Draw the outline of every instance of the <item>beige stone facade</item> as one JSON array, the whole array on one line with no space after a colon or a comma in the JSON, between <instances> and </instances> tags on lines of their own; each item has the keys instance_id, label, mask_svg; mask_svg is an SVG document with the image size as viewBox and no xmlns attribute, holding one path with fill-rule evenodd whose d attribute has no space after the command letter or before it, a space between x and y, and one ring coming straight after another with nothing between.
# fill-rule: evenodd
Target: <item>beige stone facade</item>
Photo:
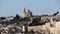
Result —
<instances>
[{"instance_id":1,"label":"beige stone facade","mask_svg":"<svg viewBox=\"0 0 60 34\"><path fill-rule=\"evenodd\" d=\"M45 23L47 24L40 26L42 25L36 26L29 26L28 29L29 32L32 28L34 31L42 32L46 34L60 34L60 22L55 22L58 23L54 25L56 26L52 27L51 28L50 23Z\"/></svg>"},{"instance_id":2,"label":"beige stone facade","mask_svg":"<svg viewBox=\"0 0 60 34\"><path fill-rule=\"evenodd\" d=\"M24 7L24 9L22 14L22 18L27 17L32 17L32 13L29 9L28 11L28 13Z\"/></svg>"}]
</instances>

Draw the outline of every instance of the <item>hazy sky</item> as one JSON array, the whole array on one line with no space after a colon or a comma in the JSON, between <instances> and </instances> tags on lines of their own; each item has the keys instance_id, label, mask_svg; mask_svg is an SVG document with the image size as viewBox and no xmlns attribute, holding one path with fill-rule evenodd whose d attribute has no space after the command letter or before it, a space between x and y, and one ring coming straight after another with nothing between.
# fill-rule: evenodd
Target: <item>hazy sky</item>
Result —
<instances>
[{"instance_id":1,"label":"hazy sky","mask_svg":"<svg viewBox=\"0 0 60 34\"><path fill-rule=\"evenodd\" d=\"M26 8L26 10L30 9L32 11L33 15L37 15L46 14L50 14L50 15L58 11L60 12L60 0L0 0L0 16L15 16L17 14L22 15L23 8Z\"/></svg>"}]
</instances>

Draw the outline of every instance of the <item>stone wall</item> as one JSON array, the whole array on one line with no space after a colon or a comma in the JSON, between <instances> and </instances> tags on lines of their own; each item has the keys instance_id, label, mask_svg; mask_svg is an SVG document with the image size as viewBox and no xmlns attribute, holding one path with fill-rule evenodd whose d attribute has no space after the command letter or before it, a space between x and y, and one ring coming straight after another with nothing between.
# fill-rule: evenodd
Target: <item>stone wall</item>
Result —
<instances>
[{"instance_id":1,"label":"stone wall","mask_svg":"<svg viewBox=\"0 0 60 34\"><path fill-rule=\"evenodd\" d=\"M29 32L32 28L34 31L38 31L42 30L43 27L40 25L38 26L28 26L28 30Z\"/></svg>"}]
</instances>

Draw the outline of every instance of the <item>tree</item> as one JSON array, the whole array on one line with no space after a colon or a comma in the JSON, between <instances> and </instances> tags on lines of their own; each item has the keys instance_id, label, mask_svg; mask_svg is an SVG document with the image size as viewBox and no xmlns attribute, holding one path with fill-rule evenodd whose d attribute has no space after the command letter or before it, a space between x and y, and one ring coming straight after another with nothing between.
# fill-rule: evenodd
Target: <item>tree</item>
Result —
<instances>
[{"instance_id":1,"label":"tree","mask_svg":"<svg viewBox=\"0 0 60 34\"><path fill-rule=\"evenodd\" d=\"M1 20L5 19L5 17L0 17Z\"/></svg>"},{"instance_id":2,"label":"tree","mask_svg":"<svg viewBox=\"0 0 60 34\"><path fill-rule=\"evenodd\" d=\"M57 13L58 14L59 14L58 10Z\"/></svg>"},{"instance_id":3,"label":"tree","mask_svg":"<svg viewBox=\"0 0 60 34\"><path fill-rule=\"evenodd\" d=\"M17 13L15 17L17 18L21 18L20 17Z\"/></svg>"},{"instance_id":4,"label":"tree","mask_svg":"<svg viewBox=\"0 0 60 34\"><path fill-rule=\"evenodd\" d=\"M13 22L17 23L21 21L21 19L19 15L17 13L13 20Z\"/></svg>"},{"instance_id":5,"label":"tree","mask_svg":"<svg viewBox=\"0 0 60 34\"><path fill-rule=\"evenodd\" d=\"M58 14L59 14L58 10L57 13L54 13L54 16Z\"/></svg>"}]
</instances>

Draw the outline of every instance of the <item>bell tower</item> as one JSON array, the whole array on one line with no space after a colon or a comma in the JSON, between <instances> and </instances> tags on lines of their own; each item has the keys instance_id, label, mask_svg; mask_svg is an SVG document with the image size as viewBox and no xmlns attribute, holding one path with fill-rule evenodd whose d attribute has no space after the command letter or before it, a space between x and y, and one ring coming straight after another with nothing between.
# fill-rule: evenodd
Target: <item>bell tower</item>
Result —
<instances>
[{"instance_id":1,"label":"bell tower","mask_svg":"<svg viewBox=\"0 0 60 34\"><path fill-rule=\"evenodd\" d=\"M26 11L24 7L22 15L23 19L26 15Z\"/></svg>"}]
</instances>

